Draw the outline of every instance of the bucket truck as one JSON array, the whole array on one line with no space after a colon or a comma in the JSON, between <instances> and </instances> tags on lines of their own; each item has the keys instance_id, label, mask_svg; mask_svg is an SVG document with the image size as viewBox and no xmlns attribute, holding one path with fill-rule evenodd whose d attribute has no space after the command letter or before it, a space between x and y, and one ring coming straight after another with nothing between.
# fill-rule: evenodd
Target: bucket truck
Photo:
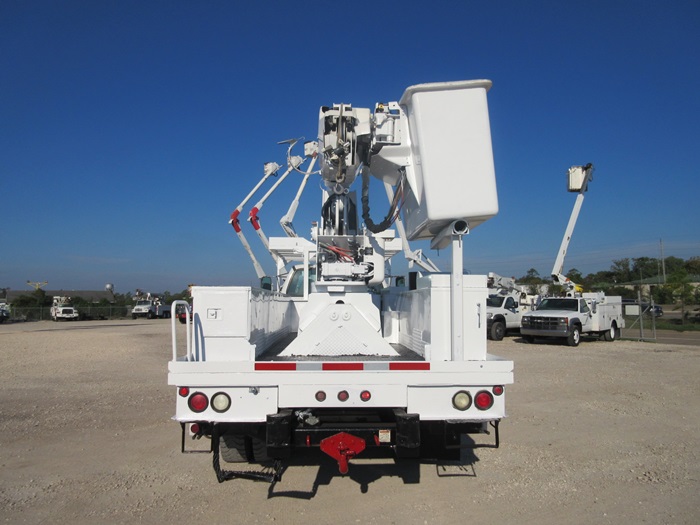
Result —
<instances>
[{"instance_id":1,"label":"bucket truck","mask_svg":"<svg viewBox=\"0 0 700 525\"><path fill-rule=\"evenodd\" d=\"M488 275L488 282L489 296L487 300L487 335L491 340L501 341L507 332L520 329L522 315L534 309L539 299L539 295L530 294L525 288L517 284L513 277L507 278L491 272Z\"/></svg>"},{"instance_id":2,"label":"bucket truck","mask_svg":"<svg viewBox=\"0 0 700 525\"><path fill-rule=\"evenodd\" d=\"M577 221L587 188L592 176L593 167L590 163L584 166L573 166L568 171L568 191L578 193L552 272L553 283L564 286L565 297L550 297L543 299L535 311L523 316L521 322L521 334L526 342L533 342L536 337L564 339L569 346L578 346L582 335L595 335L612 342L620 336L620 328L624 328L621 296L606 296L603 292L584 293L581 286L573 282L563 274L564 259Z\"/></svg>"},{"instance_id":3,"label":"bucket truck","mask_svg":"<svg viewBox=\"0 0 700 525\"><path fill-rule=\"evenodd\" d=\"M262 286L192 286L192 321L187 319L184 327L172 321L173 348L167 383L175 388L175 420L181 425L181 452L193 452L194 444L186 438L207 439L217 479L248 478L274 482L280 478L284 462L305 449L317 449L335 459L342 475L365 449L382 449L399 457L425 458L454 457L465 446L499 447L499 423L505 416L505 389L513 380L513 362L486 353L486 276L463 275L463 245L473 229L496 214L498 207L486 94L492 82L479 80L414 85L397 101L377 103L373 110L344 103L320 107L318 139L304 144L304 157L292 155L293 141L289 141L285 174L299 173L303 179L281 224L285 237L264 234L261 208L270 193L282 187L278 181L249 211L250 222L276 268L268 274L251 249L239 217L254 194L281 165L266 166L262 179L233 212L230 222L261 279ZM308 239L298 236L292 222L302 190L311 176L320 182L320 215ZM429 241L432 249L451 249L451 271L442 273L420 250L411 250L410 241ZM374 221L369 209L372 183L385 186L388 210L383 219ZM391 258L400 252L422 271L411 272L407 283L391 274ZM221 459L229 463L270 463L267 471L222 469Z\"/></svg>"}]
</instances>

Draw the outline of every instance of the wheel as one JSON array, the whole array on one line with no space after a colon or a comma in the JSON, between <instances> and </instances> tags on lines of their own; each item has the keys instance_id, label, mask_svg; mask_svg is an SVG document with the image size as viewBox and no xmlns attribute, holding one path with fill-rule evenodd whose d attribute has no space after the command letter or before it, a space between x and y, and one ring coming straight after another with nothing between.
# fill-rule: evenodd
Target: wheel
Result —
<instances>
[{"instance_id":1,"label":"wheel","mask_svg":"<svg viewBox=\"0 0 700 525\"><path fill-rule=\"evenodd\" d=\"M255 463L263 463L271 460L267 453L267 446L265 440L260 438L255 437L251 437L251 442L252 458Z\"/></svg>"},{"instance_id":2,"label":"wheel","mask_svg":"<svg viewBox=\"0 0 700 525\"><path fill-rule=\"evenodd\" d=\"M534 343L534 336L530 335L523 335L522 338L526 343L530 344Z\"/></svg>"},{"instance_id":3,"label":"wheel","mask_svg":"<svg viewBox=\"0 0 700 525\"><path fill-rule=\"evenodd\" d=\"M579 345L581 336L580 327L576 325L572 327L572 328L567 338L567 344L570 346L575 347Z\"/></svg>"},{"instance_id":4,"label":"wheel","mask_svg":"<svg viewBox=\"0 0 700 525\"><path fill-rule=\"evenodd\" d=\"M494 321L491 327L490 332L491 339L497 341L501 341L505 334L505 326L504 322L500 321Z\"/></svg>"},{"instance_id":5,"label":"wheel","mask_svg":"<svg viewBox=\"0 0 700 525\"><path fill-rule=\"evenodd\" d=\"M613 341L618 338L619 332L617 326L613 322L610 329L604 333L604 340L609 342Z\"/></svg>"},{"instance_id":6,"label":"wheel","mask_svg":"<svg viewBox=\"0 0 700 525\"><path fill-rule=\"evenodd\" d=\"M221 459L229 463L241 463L249 461L249 453L251 452L250 439L246 436L238 434L225 434L220 436L219 450Z\"/></svg>"},{"instance_id":7,"label":"wheel","mask_svg":"<svg viewBox=\"0 0 700 525\"><path fill-rule=\"evenodd\" d=\"M135 320L137 319L137 315L136 314L132 314L132 319Z\"/></svg>"},{"instance_id":8,"label":"wheel","mask_svg":"<svg viewBox=\"0 0 700 525\"><path fill-rule=\"evenodd\" d=\"M149 311L147 315L148 320L149 319L153 319L155 318L155 314L151 311Z\"/></svg>"}]
</instances>

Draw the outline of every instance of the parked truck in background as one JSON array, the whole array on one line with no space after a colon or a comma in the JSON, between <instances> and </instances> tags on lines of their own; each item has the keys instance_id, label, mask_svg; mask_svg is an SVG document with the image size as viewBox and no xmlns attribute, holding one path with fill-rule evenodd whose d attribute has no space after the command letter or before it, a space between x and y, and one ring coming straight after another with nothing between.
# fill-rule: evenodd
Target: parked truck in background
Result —
<instances>
[{"instance_id":1,"label":"parked truck in background","mask_svg":"<svg viewBox=\"0 0 700 525\"><path fill-rule=\"evenodd\" d=\"M530 294L524 287L516 284L514 278L506 278L492 272L488 276L488 285L489 295L487 301L487 338L497 341L501 341L507 332L520 330L522 315L534 309L539 299L539 295Z\"/></svg>"},{"instance_id":2,"label":"parked truck in background","mask_svg":"<svg viewBox=\"0 0 700 525\"><path fill-rule=\"evenodd\" d=\"M0 324L10 319L10 312L9 308L5 302L0 302Z\"/></svg>"},{"instance_id":3,"label":"parked truck in background","mask_svg":"<svg viewBox=\"0 0 700 525\"><path fill-rule=\"evenodd\" d=\"M624 325L621 296L607 296L602 293L584 293L574 297L549 297L542 300L536 311L528 313L522 317L521 333L526 342L533 342L536 337L557 338L565 339L569 346L578 346L583 335L590 335L599 336L608 341L613 341L619 337L620 330Z\"/></svg>"},{"instance_id":4,"label":"parked truck in background","mask_svg":"<svg viewBox=\"0 0 700 525\"><path fill-rule=\"evenodd\" d=\"M79 317L79 311L71 303L71 298L66 296L54 296L52 306L50 310L50 314L54 322L55 321L63 320L70 321L76 321Z\"/></svg>"},{"instance_id":5,"label":"parked truck in background","mask_svg":"<svg viewBox=\"0 0 700 525\"><path fill-rule=\"evenodd\" d=\"M218 481L239 477L274 481L280 478L284 462L306 449L317 449L335 459L342 474L348 473L350 462L368 448L413 458L458 457L461 447L499 446L499 423L505 416L505 389L513 380L513 362L487 353L486 330L487 276L463 275L463 246L468 232L497 213L498 207L486 97L491 81L477 80L410 86L399 101L377 103L373 110L340 103L320 108L318 141L304 143L304 158L292 155L296 140L288 141L286 170L249 212L249 221L276 268L269 278L245 236L239 216L252 196L282 166L266 163L263 176L232 214L230 222L261 279L261 286L192 286L192 320L185 316L185 328L172 319L173 352L167 382L175 388L175 420L181 424L182 452L188 452L187 437L208 439ZM302 181L287 213L280 222L287 237L269 237L263 232L262 207L267 199L292 172L300 173ZM313 225L310 240L298 236L291 222L308 178L318 176L321 188L319 221ZM440 272L408 243L414 240L429 240L432 249L451 249L451 271ZM388 211L382 221L373 222L369 207L372 180L388 198ZM407 281L391 275L390 258L401 252L422 270L411 272ZM272 461L272 471L223 470L220 459L230 463ZM493 435L485 444L481 434ZM175 301L173 309L188 303Z\"/></svg>"},{"instance_id":6,"label":"parked truck in background","mask_svg":"<svg viewBox=\"0 0 700 525\"><path fill-rule=\"evenodd\" d=\"M161 299L159 297L153 296L149 293L144 297L137 297L131 313L132 315L132 319L136 319L140 317L145 317L149 319L162 318L171 318L171 305L163 304Z\"/></svg>"},{"instance_id":7,"label":"parked truck in background","mask_svg":"<svg viewBox=\"0 0 700 525\"><path fill-rule=\"evenodd\" d=\"M560 285L564 291L562 297L548 297L542 300L535 311L523 316L521 322L521 333L525 342L533 342L536 337L563 338L569 346L578 346L582 335L594 335L603 337L607 341L613 341L619 337L621 328L625 327L622 309L622 300L620 296L606 296L603 292L583 293L581 286L569 279L563 272L564 260L593 171L593 164L582 166L573 166L568 171L568 191L578 193L564 236L551 273L554 284Z\"/></svg>"}]
</instances>

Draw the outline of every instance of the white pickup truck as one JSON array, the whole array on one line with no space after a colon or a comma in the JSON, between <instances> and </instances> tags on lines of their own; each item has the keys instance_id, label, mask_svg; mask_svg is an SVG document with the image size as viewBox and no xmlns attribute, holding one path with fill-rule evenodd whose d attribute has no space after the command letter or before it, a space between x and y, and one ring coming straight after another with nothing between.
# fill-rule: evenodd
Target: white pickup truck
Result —
<instances>
[{"instance_id":1,"label":"white pickup truck","mask_svg":"<svg viewBox=\"0 0 700 525\"><path fill-rule=\"evenodd\" d=\"M511 330L519 330L521 325L521 317L524 311L520 306L516 297L518 293L506 295L494 294L490 294L487 300L487 334L488 338L496 341L502 340L506 333Z\"/></svg>"},{"instance_id":2,"label":"white pickup truck","mask_svg":"<svg viewBox=\"0 0 700 525\"><path fill-rule=\"evenodd\" d=\"M78 310L70 304L70 297L54 296L53 299L53 304L50 311L53 321L66 320L68 321L73 320L73 321L78 320L79 316Z\"/></svg>"},{"instance_id":3,"label":"white pickup truck","mask_svg":"<svg viewBox=\"0 0 700 525\"><path fill-rule=\"evenodd\" d=\"M132 311L132 319L136 319L139 317L145 317L149 319L160 318L171 318L171 305L162 304L159 299L138 299Z\"/></svg>"},{"instance_id":4,"label":"white pickup truck","mask_svg":"<svg viewBox=\"0 0 700 525\"><path fill-rule=\"evenodd\" d=\"M582 335L594 335L602 337L607 341L613 341L619 337L620 329L624 327L624 318L622 314L622 304L621 297L615 296L606 297L603 293L584 293L580 296L572 297L551 297L543 299L536 311L530 313L522 317L521 331L524 341L532 343L536 337L566 339L568 346L578 346Z\"/></svg>"}]
</instances>

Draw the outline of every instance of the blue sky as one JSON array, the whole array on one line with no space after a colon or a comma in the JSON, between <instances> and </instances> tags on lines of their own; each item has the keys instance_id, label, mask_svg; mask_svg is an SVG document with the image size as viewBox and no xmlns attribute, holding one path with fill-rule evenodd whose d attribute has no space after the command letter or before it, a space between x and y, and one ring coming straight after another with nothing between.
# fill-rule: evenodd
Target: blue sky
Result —
<instances>
[{"instance_id":1,"label":"blue sky","mask_svg":"<svg viewBox=\"0 0 700 525\"><path fill-rule=\"evenodd\" d=\"M661 238L665 253L686 259L700 254L698 160L700 101L700 4L696 1L479 1L384 2L68 1L4 1L0 3L0 194L3 225L0 229L0 287L30 290L25 281L49 281L48 289L99 289L112 282L117 292L181 290L189 284L252 284L256 278L251 265L227 219L261 176L264 161L284 163L285 149L276 142L293 137L316 138L319 106L342 102L369 108L379 101L398 100L407 86L420 83L487 78L493 81L489 102L500 211L496 217L472 231L465 244L465 267L469 272L522 276L533 266L544 277L551 269L576 196L565 191L568 166L592 162L596 169L565 261L565 270L575 267L585 274L609 268L615 258L659 255ZM267 235L282 235L278 222L296 191L301 176L290 177L259 214ZM321 211L316 179L308 188L294 226L304 234ZM244 230L267 270L273 272L272 262L247 222ZM431 255L440 266L449 267L449 252Z\"/></svg>"}]
</instances>

